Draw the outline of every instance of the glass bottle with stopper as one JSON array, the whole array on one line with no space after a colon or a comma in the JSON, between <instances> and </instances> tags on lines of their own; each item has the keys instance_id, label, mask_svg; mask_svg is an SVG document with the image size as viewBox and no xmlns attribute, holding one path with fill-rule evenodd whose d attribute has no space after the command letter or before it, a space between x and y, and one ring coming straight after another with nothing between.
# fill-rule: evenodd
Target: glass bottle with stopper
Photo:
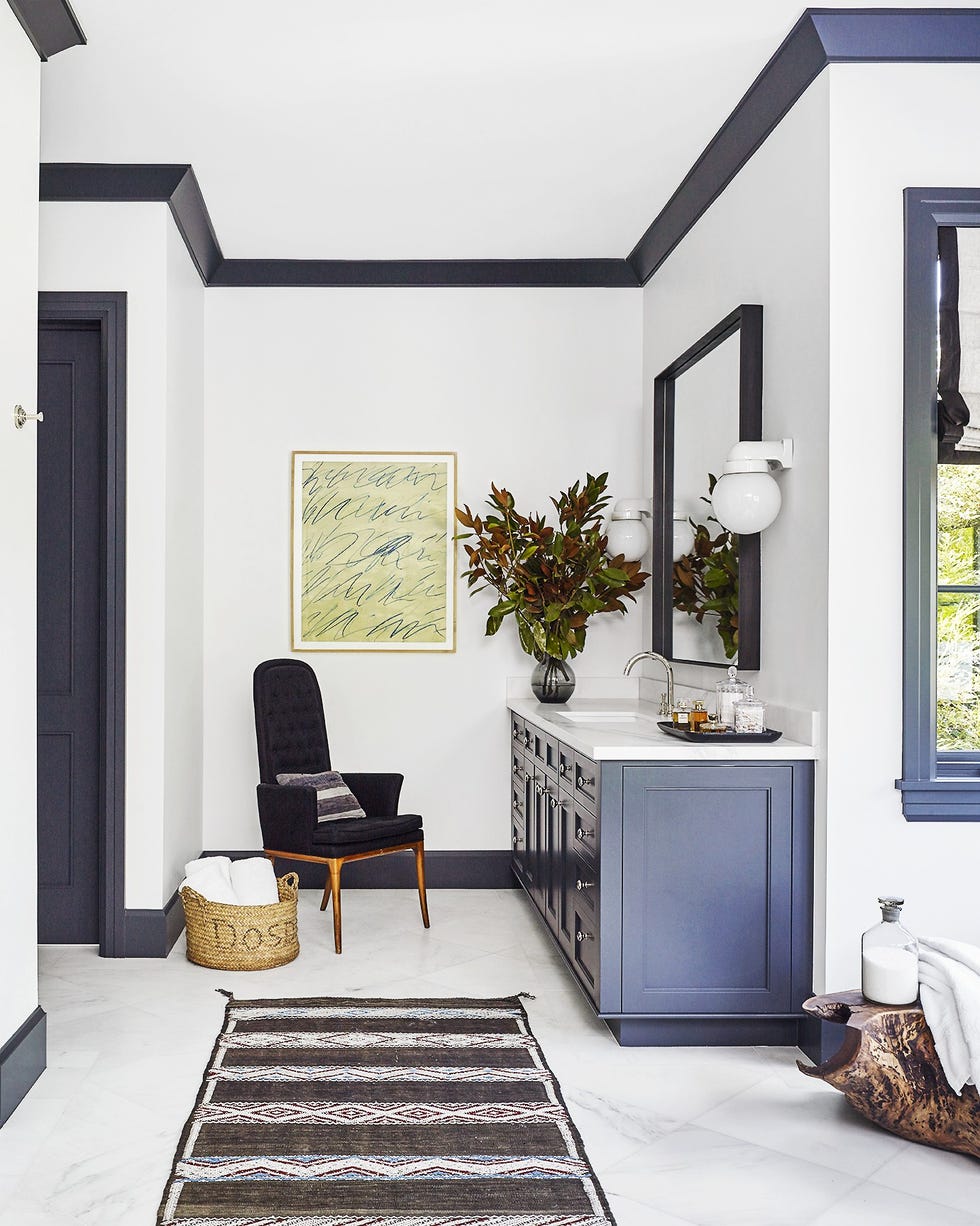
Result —
<instances>
[{"instance_id":1,"label":"glass bottle with stopper","mask_svg":"<svg viewBox=\"0 0 980 1226\"><path fill-rule=\"evenodd\" d=\"M730 728L734 726L734 709L737 702L753 697L753 687L738 679L735 665L729 667L727 680L721 682L716 685L716 721Z\"/></svg>"},{"instance_id":2,"label":"glass bottle with stopper","mask_svg":"<svg viewBox=\"0 0 980 1226\"><path fill-rule=\"evenodd\" d=\"M898 897L887 896L877 899L882 911L882 922L869 929L862 935L862 993L868 1001L890 1005L912 1004L918 997L918 940L899 922L904 899Z\"/></svg>"}]
</instances>

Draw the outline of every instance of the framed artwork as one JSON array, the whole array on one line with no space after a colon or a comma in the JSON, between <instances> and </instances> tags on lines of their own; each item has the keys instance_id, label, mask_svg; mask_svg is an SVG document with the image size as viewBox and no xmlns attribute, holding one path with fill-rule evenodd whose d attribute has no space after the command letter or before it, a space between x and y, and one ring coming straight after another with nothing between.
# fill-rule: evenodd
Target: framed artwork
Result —
<instances>
[{"instance_id":1,"label":"framed artwork","mask_svg":"<svg viewBox=\"0 0 980 1226\"><path fill-rule=\"evenodd\" d=\"M292 454L292 543L291 612L293 650L388 651L455 651L455 553L456 453L362 453L297 451Z\"/></svg>"}]
</instances>

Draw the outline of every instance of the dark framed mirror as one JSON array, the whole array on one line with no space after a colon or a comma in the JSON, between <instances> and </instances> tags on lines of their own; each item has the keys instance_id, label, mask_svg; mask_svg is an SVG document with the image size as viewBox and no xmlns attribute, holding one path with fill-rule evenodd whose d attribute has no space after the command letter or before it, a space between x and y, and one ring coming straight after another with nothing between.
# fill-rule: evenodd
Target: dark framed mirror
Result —
<instances>
[{"instance_id":1,"label":"dark framed mirror","mask_svg":"<svg viewBox=\"0 0 980 1226\"><path fill-rule=\"evenodd\" d=\"M671 661L752 670L760 668L760 534L737 536L727 532L714 520L710 503L710 475L720 476L729 449L736 441L762 438L763 307L743 303L658 374L654 383L653 604L652 648Z\"/></svg>"}]
</instances>

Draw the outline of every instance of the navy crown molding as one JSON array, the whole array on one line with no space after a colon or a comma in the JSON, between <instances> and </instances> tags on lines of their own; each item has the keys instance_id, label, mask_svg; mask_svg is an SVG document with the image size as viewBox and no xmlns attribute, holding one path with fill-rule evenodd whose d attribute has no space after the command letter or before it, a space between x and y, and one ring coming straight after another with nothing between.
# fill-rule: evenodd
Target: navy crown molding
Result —
<instances>
[{"instance_id":1,"label":"navy crown molding","mask_svg":"<svg viewBox=\"0 0 980 1226\"><path fill-rule=\"evenodd\" d=\"M45 61L54 55L71 47L86 44L86 38L67 0L7 0L41 59Z\"/></svg>"},{"instance_id":2,"label":"navy crown molding","mask_svg":"<svg viewBox=\"0 0 980 1226\"><path fill-rule=\"evenodd\" d=\"M817 76L831 63L929 62L980 62L980 9L871 9L807 9L781 44L626 259L458 260L366 260L224 259L192 167L186 166L86 164L42 164L40 200L166 200L205 285L229 287L402 287L594 287L635 288L645 284L755 153ZM9 0L14 10L47 7L46 3Z\"/></svg>"},{"instance_id":3,"label":"navy crown molding","mask_svg":"<svg viewBox=\"0 0 980 1226\"><path fill-rule=\"evenodd\" d=\"M225 287L281 287L304 286L337 287L479 287L638 288L638 283L626 259L429 260L327 260L225 259L208 284Z\"/></svg>"},{"instance_id":4,"label":"navy crown molding","mask_svg":"<svg viewBox=\"0 0 980 1226\"><path fill-rule=\"evenodd\" d=\"M711 141L628 257L638 282L643 286L740 171L818 75L830 63L929 62L971 62L980 60L980 10L972 9L807 9Z\"/></svg>"},{"instance_id":5,"label":"navy crown molding","mask_svg":"<svg viewBox=\"0 0 980 1226\"><path fill-rule=\"evenodd\" d=\"M0 1049L0 1127L4 1124L46 1068L46 1013L38 1006L5 1044Z\"/></svg>"},{"instance_id":6,"label":"navy crown molding","mask_svg":"<svg viewBox=\"0 0 980 1226\"><path fill-rule=\"evenodd\" d=\"M224 258L195 173L191 165L145 164L41 163L38 195L43 202L86 201L137 202L166 202L204 285L208 285Z\"/></svg>"}]
</instances>

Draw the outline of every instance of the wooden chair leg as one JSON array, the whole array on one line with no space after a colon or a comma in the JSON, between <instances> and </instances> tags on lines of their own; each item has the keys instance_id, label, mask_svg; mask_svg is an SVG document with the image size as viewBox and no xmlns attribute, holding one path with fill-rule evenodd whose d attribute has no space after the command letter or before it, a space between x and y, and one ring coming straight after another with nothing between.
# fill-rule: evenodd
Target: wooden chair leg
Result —
<instances>
[{"instance_id":1,"label":"wooden chair leg","mask_svg":"<svg viewBox=\"0 0 980 1226\"><path fill-rule=\"evenodd\" d=\"M328 871L328 874L320 906L321 913L325 910L331 895L331 879Z\"/></svg>"},{"instance_id":2,"label":"wooden chair leg","mask_svg":"<svg viewBox=\"0 0 980 1226\"><path fill-rule=\"evenodd\" d=\"M335 950L338 955L342 952L341 925L341 887L340 878L343 859L332 859L328 861L329 871L329 878L328 889L332 892Z\"/></svg>"},{"instance_id":3,"label":"wooden chair leg","mask_svg":"<svg viewBox=\"0 0 980 1226\"><path fill-rule=\"evenodd\" d=\"M424 847L420 844L416 844L414 850L419 897L424 928L428 929L430 924L427 906L424 861Z\"/></svg>"}]
</instances>

